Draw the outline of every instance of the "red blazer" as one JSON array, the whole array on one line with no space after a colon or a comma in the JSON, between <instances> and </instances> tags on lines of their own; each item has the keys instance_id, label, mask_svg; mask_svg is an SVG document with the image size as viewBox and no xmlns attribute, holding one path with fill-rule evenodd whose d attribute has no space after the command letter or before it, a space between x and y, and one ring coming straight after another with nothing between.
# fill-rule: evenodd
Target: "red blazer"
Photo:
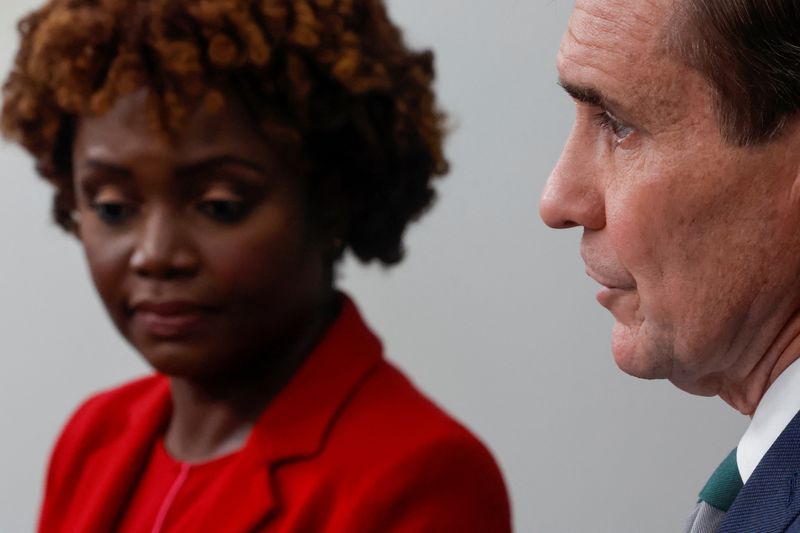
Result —
<instances>
[{"instance_id":1,"label":"red blazer","mask_svg":"<svg viewBox=\"0 0 800 533\"><path fill-rule=\"evenodd\" d=\"M511 531L509 503L501 474L487 449L470 433L427 399L395 368L383 359L381 343L367 328L354 305L347 300L338 319L289 384L264 411L246 444L256 450L203 493L201 511L192 517L191 533L300 532L318 533L503 533ZM78 409L59 438L51 458L39 528L40 533L105 533L113 530L151 450L167 422L170 411L169 380L162 376L152 376L94 396Z\"/></svg>"}]
</instances>

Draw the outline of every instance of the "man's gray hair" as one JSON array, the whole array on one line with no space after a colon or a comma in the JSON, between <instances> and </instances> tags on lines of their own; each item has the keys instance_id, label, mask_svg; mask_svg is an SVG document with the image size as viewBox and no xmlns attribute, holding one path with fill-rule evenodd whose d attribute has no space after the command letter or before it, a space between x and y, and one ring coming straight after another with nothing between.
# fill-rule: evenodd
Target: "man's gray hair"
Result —
<instances>
[{"instance_id":1,"label":"man's gray hair","mask_svg":"<svg viewBox=\"0 0 800 533\"><path fill-rule=\"evenodd\" d=\"M800 0L676 0L680 8L671 32L670 43L684 61L707 77L717 93L717 107L721 132L728 141L737 145L750 146L768 142L781 134L785 127L800 111Z\"/></svg>"}]
</instances>

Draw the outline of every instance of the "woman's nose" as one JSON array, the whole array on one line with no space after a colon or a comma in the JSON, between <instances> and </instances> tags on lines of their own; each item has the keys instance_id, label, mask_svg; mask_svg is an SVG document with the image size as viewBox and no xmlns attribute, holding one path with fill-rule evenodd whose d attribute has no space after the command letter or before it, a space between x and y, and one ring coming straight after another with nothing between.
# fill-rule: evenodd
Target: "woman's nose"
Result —
<instances>
[{"instance_id":1,"label":"woman's nose","mask_svg":"<svg viewBox=\"0 0 800 533\"><path fill-rule=\"evenodd\" d=\"M153 209L149 214L143 217L142 224L135 249L130 258L130 266L135 273L142 277L158 279L169 279L191 277L196 273L199 265L199 260L189 237L182 231L178 217L174 216L168 209Z\"/></svg>"}]
</instances>

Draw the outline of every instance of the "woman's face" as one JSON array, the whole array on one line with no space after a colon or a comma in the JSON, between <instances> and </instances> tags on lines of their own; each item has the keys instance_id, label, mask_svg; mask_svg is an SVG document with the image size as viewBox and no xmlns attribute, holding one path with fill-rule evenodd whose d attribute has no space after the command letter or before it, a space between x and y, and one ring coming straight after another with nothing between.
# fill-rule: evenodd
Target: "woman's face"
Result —
<instances>
[{"instance_id":1,"label":"woman's face","mask_svg":"<svg viewBox=\"0 0 800 533\"><path fill-rule=\"evenodd\" d=\"M330 288L321 243L309 226L305 185L249 121L245 110L232 101L218 114L198 108L171 140L154 132L147 119L147 91L143 89L119 99L111 110L100 116L85 116L79 121L73 151L73 165L80 236L95 285L117 327L155 369L172 376L204 378L236 370L254 359L290 344Z\"/></svg>"}]
</instances>

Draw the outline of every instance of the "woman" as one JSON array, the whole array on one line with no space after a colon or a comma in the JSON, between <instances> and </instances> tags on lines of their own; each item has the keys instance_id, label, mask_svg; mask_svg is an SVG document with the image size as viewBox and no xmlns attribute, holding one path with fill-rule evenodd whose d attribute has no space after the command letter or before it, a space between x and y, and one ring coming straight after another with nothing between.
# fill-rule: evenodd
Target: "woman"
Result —
<instances>
[{"instance_id":1,"label":"woman","mask_svg":"<svg viewBox=\"0 0 800 533\"><path fill-rule=\"evenodd\" d=\"M20 22L21 47L4 90L2 131L34 155L39 172L55 186L54 219L81 241L97 289L118 329L157 372L151 376L94 396L77 410L59 438L52 456L39 528L43 532L174 532L509 532L509 509L502 478L491 456L473 436L422 396L402 374L383 359L381 345L362 320L353 302L335 290L335 264L348 248L363 261L400 262L404 229L433 202L432 179L447 172L442 150L443 118L434 108L432 54L409 51L378 0L53 0Z\"/></svg>"}]
</instances>

